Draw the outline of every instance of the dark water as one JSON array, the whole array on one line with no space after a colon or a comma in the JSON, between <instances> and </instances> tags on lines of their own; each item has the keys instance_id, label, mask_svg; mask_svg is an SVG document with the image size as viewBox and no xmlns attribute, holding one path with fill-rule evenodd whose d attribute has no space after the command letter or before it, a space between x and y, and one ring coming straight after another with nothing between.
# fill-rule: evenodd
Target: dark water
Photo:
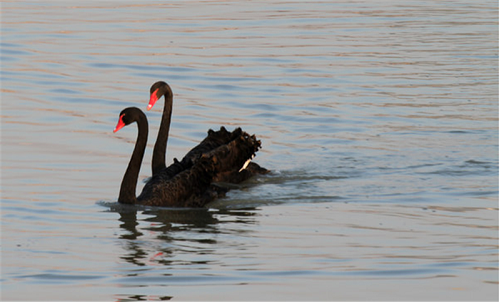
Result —
<instances>
[{"instance_id":1,"label":"dark water","mask_svg":"<svg viewBox=\"0 0 500 302\"><path fill-rule=\"evenodd\" d=\"M1 75L1 238L1 298L5 300L280 300L498 300L498 1L464 1L298 2L292 1L240 2L193 1L171 2L22 2L2 2ZM131 105L146 109L150 85L157 80L167 81L175 92L174 111L167 160L182 156L204 136L208 128L237 127L258 135L264 146L255 159L274 173L249 181L203 210L178 210L122 207L116 203L119 186L137 134L133 127L112 134L120 110ZM151 153L162 112L160 106L148 113L150 136L140 179L149 177Z\"/></svg>"}]
</instances>

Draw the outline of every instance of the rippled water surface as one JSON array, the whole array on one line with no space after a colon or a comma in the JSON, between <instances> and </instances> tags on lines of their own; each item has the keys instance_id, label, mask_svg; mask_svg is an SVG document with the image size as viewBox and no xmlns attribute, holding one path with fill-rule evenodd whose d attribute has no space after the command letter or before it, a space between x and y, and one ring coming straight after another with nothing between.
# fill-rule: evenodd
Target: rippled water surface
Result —
<instances>
[{"instance_id":1,"label":"rippled water surface","mask_svg":"<svg viewBox=\"0 0 500 302\"><path fill-rule=\"evenodd\" d=\"M288 300L498 300L498 1L433 1L232 1L156 1L126 2L2 1L1 51L1 261L1 299L12 300ZM116 203L120 183L138 131L132 126L113 134L120 110L131 105L146 109L150 85L159 79L170 83L176 96L167 159L180 158L211 129L240 127L259 136L264 147L254 160L273 171L235 188L228 196L199 211L126 207ZM139 179L149 178L151 154L161 116L162 103L147 113L151 135Z\"/></svg>"}]
</instances>

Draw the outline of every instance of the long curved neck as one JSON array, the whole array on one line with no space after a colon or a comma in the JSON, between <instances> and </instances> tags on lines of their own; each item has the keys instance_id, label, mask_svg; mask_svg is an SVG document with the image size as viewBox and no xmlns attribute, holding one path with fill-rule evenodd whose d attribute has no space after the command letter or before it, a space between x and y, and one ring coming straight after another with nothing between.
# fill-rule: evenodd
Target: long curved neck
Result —
<instances>
[{"instance_id":1,"label":"long curved neck","mask_svg":"<svg viewBox=\"0 0 500 302\"><path fill-rule=\"evenodd\" d=\"M139 116L137 121L138 127L138 134L135 146L129 163L127 169L125 173L122 181L119 195L118 202L126 204L135 204L137 200L136 195L136 189L138 178L139 173L146 147L148 135L148 124L146 116L143 114Z\"/></svg>"},{"instance_id":2,"label":"long curved neck","mask_svg":"<svg viewBox=\"0 0 500 302\"><path fill-rule=\"evenodd\" d=\"M165 99L165 103L160 126L156 142L154 146L152 161L152 172L154 176L166 168L166 164L165 164L167 144L168 139L171 120L173 101L173 93L169 87L164 95Z\"/></svg>"}]
</instances>

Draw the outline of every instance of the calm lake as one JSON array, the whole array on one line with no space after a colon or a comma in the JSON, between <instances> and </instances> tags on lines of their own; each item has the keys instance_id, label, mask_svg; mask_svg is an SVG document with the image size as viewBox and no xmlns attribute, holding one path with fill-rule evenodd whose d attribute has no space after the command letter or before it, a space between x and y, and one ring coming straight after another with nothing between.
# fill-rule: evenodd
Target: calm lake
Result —
<instances>
[{"instance_id":1,"label":"calm lake","mask_svg":"<svg viewBox=\"0 0 500 302\"><path fill-rule=\"evenodd\" d=\"M499 198L498 99L498 1L271 1L2 1L1 10L1 300L96 300L100 301L183 300L499 300L498 244ZM273 172L241 184L205 209L173 209L121 206L115 200L138 133L135 124L113 134L121 110L132 105L146 111L150 86L159 79L170 83L175 96L166 163L181 157L212 129L240 127L259 138L263 147L254 160ZM162 100L147 114L150 129L148 144L139 178L138 192L151 174L151 158L163 107Z\"/></svg>"}]
</instances>

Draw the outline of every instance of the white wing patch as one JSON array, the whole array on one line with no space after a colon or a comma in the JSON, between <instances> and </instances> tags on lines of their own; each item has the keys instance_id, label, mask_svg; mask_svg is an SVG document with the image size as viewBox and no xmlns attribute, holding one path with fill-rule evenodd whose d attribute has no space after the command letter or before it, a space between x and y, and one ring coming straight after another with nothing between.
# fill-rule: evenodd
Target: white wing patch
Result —
<instances>
[{"instance_id":1,"label":"white wing patch","mask_svg":"<svg viewBox=\"0 0 500 302\"><path fill-rule=\"evenodd\" d=\"M243 166L238 172L240 172L247 168L247 167L251 161L255 156L256 155L252 155L252 157L245 162Z\"/></svg>"}]
</instances>

